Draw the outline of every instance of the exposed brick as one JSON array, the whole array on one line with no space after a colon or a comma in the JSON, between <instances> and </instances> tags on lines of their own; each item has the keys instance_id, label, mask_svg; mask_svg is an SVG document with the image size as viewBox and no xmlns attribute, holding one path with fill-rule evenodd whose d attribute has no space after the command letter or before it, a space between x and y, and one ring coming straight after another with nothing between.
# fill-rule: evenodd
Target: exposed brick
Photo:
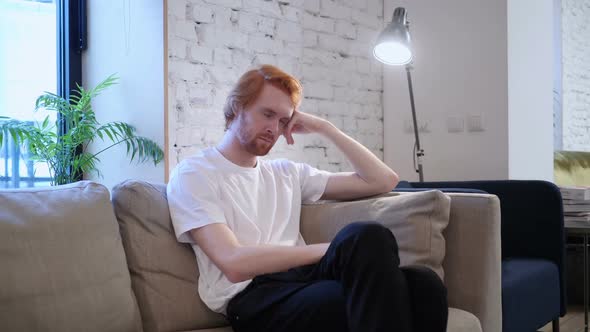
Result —
<instances>
[{"instance_id":1,"label":"exposed brick","mask_svg":"<svg viewBox=\"0 0 590 332\"><path fill-rule=\"evenodd\" d=\"M351 8L349 7L342 6L334 1L330 0L321 0L320 8L320 12L321 16L330 17L336 19L344 19L349 20L351 16Z\"/></svg>"},{"instance_id":2,"label":"exposed brick","mask_svg":"<svg viewBox=\"0 0 590 332\"><path fill-rule=\"evenodd\" d=\"M318 106L318 112L328 114L331 118L336 116L340 117L341 114L346 114L349 109L349 104L345 102L330 100L318 100L317 104ZM340 122L343 121L339 118Z\"/></svg>"},{"instance_id":3,"label":"exposed brick","mask_svg":"<svg viewBox=\"0 0 590 332\"><path fill-rule=\"evenodd\" d=\"M275 30L276 20L273 18L263 17L259 17L258 27L258 31L265 34L272 35L274 34Z\"/></svg>"},{"instance_id":4,"label":"exposed brick","mask_svg":"<svg viewBox=\"0 0 590 332\"><path fill-rule=\"evenodd\" d=\"M300 23L302 19L303 11L301 8L298 8L293 5L280 5L280 9L282 13L282 18L285 20L294 22L298 22Z\"/></svg>"},{"instance_id":5,"label":"exposed brick","mask_svg":"<svg viewBox=\"0 0 590 332\"><path fill-rule=\"evenodd\" d=\"M238 9L242 7L242 0L202 0L203 2L214 5ZM248 4L251 0L246 0ZM171 0L174 1L183 1L181 0Z\"/></svg>"},{"instance_id":6,"label":"exposed brick","mask_svg":"<svg viewBox=\"0 0 590 332\"><path fill-rule=\"evenodd\" d=\"M559 103L561 103L561 113L563 124L562 129L563 145L562 149L567 150L590 151L590 44L587 39L590 34L590 0L565 0L561 2L562 6L561 28L562 32L562 92L554 94L554 113L560 111ZM556 140L562 139L556 136Z\"/></svg>"},{"instance_id":7,"label":"exposed brick","mask_svg":"<svg viewBox=\"0 0 590 332\"><path fill-rule=\"evenodd\" d=\"M305 0L304 3L304 9L309 12L314 13L319 13L320 9L320 0Z\"/></svg>"},{"instance_id":8,"label":"exposed brick","mask_svg":"<svg viewBox=\"0 0 590 332\"><path fill-rule=\"evenodd\" d=\"M238 22L239 16L239 11L235 10L232 10L230 18L230 22L232 22L232 24L236 24Z\"/></svg>"},{"instance_id":9,"label":"exposed brick","mask_svg":"<svg viewBox=\"0 0 590 332\"><path fill-rule=\"evenodd\" d=\"M198 65L187 62L179 61L172 61L168 61L169 76L171 80L178 79L182 80L191 81L201 80L205 76L205 72L203 67Z\"/></svg>"},{"instance_id":10,"label":"exposed brick","mask_svg":"<svg viewBox=\"0 0 590 332\"><path fill-rule=\"evenodd\" d=\"M173 28L173 35L177 37L189 40L193 39L196 37L195 26L194 22L186 21L178 20L180 21L177 21Z\"/></svg>"},{"instance_id":11,"label":"exposed brick","mask_svg":"<svg viewBox=\"0 0 590 332\"><path fill-rule=\"evenodd\" d=\"M187 3L184 1L172 1L168 3L168 14L176 17L181 19L185 19L186 18L187 8Z\"/></svg>"},{"instance_id":12,"label":"exposed brick","mask_svg":"<svg viewBox=\"0 0 590 332\"><path fill-rule=\"evenodd\" d=\"M206 47L194 45L190 47L191 60L192 60L196 62L208 64L212 64L213 62L213 49Z\"/></svg>"},{"instance_id":13,"label":"exposed brick","mask_svg":"<svg viewBox=\"0 0 590 332\"><path fill-rule=\"evenodd\" d=\"M212 23L214 20L214 12L212 8L208 7L204 7L200 6L202 7L193 7L192 16L193 20L197 22L208 23Z\"/></svg>"},{"instance_id":14,"label":"exposed brick","mask_svg":"<svg viewBox=\"0 0 590 332\"><path fill-rule=\"evenodd\" d=\"M231 27L225 27L213 25L202 25L197 28L199 39L203 41L204 44L210 47L228 47L245 49L248 45L247 35L235 28Z\"/></svg>"},{"instance_id":15,"label":"exposed brick","mask_svg":"<svg viewBox=\"0 0 590 332\"><path fill-rule=\"evenodd\" d=\"M379 157L383 158L382 66L373 59L371 54L372 40L383 24L382 1L376 0L174 0L174 5L169 4L168 57L169 107L171 123L171 145L167 149L171 154L172 168L176 162L205 147L217 144L224 134L224 121L222 112L228 93L241 74L255 65L264 64L276 65L299 78L304 86L304 98L300 109L328 120L371 150ZM281 139L267 158L283 157L302 162L331 171L351 170L351 166L333 144L317 135L297 135L295 145L289 146Z\"/></svg>"},{"instance_id":16,"label":"exposed brick","mask_svg":"<svg viewBox=\"0 0 590 332\"><path fill-rule=\"evenodd\" d=\"M213 93L211 89L207 89L200 87L190 87L189 90L189 102L190 106L208 106L212 105L213 101Z\"/></svg>"},{"instance_id":17,"label":"exposed brick","mask_svg":"<svg viewBox=\"0 0 590 332\"><path fill-rule=\"evenodd\" d=\"M254 65L269 64L275 64L277 63L276 56L271 54L268 54L260 53L255 55L252 62Z\"/></svg>"},{"instance_id":18,"label":"exposed brick","mask_svg":"<svg viewBox=\"0 0 590 332\"><path fill-rule=\"evenodd\" d=\"M284 41L282 42L283 46L276 49L274 53L275 53L282 56L290 56L299 58L301 57L303 48L302 43L294 43L290 42Z\"/></svg>"},{"instance_id":19,"label":"exposed brick","mask_svg":"<svg viewBox=\"0 0 590 332\"><path fill-rule=\"evenodd\" d=\"M335 29L336 33L341 36L350 39L354 39L357 37L356 28L354 25L349 22L343 20L339 20L336 22Z\"/></svg>"},{"instance_id":20,"label":"exposed brick","mask_svg":"<svg viewBox=\"0 0 590 332\"><path fill-rule=\"evenodd\" d=\"M324 99L329 99L333 98L334 94L334 89L329 83L325 82L311 82L306 85L305 92L306 90L306 96L310 97L314 97Z\"/></svg>"},{"instance_id":21,"label":"exposed brick","mask_svg":"<svg viewBox=\"0 0 590 332\"><path fill-rule=\"evenodd\" d=\"M229 26L232 22L232 13L234 13L231 9L225 8L223 7L217 6L213 9L215 21L216 26Z\"/></svg>"},{"instance_id":22,"label":"exposed brick","mask_svg":"<svg viewBox=\"0 0 590 332\"><path fill-rule=\"evenodd\" d=\"M232 51L232 63L234 67L234 68L238 68L245 69L251 66L255 55L251 53L253 52L242 50L237 50L237 49Z\"/></svg>"},{"instance_id":23,"label":"exposed brick","mask_svg":"<svg viewBox=\"0 0 590 332\"><path fill-rule=\"evenodd\" d=\"M188 99L188 88L186 83L184 82L175 82L174 91L174 95L176 99L180 101Z\"/></svg>"},{"instance_id":24,"label":"exposed brick","mask_svg":"<svg viewBox=\"0 0 590 332\"><path fill-rule=\"evenodd\" d=\"M303 51L303 63L316 65L321 66L334 66L338 65L340 60L340 56L336 53L323 50L315 49L311 49L305 48Z\"/></svg>"},{"instance_id":25,"label":"exposed brick","mask_svg":"<svg viewBox=\"0 0 590 332\"><path fill-rule=\"evenodd\" d=\"M303 25L304 29L308 29L310 30L330 33L334 32L335 22L333 19L316 16L308 13L304 13L303 18Z\"/></svg>"},{"instance_id":26,"label":"exposed brick","mask_svg":"<svg viewBox=\"0 0 590 332\"><path fill-rule=\"evenodd\" d=\"M365 73L369 73L370 71L371 65L369 60L361 58L356 58L356 68L358 72Z\"/></svg>"},{"instance_id":27,"label":"exposed brick","mask_svg":"<svg viewBox=\"0 0 590 332\"><path fill-rule=\"evenodd\" d=\"M300 72L298 60L298 57L288 56L289 55L285 55L277 57L277 65L282 69L290 74L300 76Z\"/></svg>"},{"instance_id":28,"label":"exposed brick","mask_svg":"<svg viewBox=\"0 0 590 332\"><path fill-rule=\"evenodd\" d=\"M350 44L350 42L341 37L334 35L323 34L319 34L319 48L331 51L337 52L348 53L348 49Z\"/></svg>"},{"instance_id":29,"label":"exposed brick","mask_svg":"<svg viewBox=\"0 0 590 332\"><path fill-rule=\"evenodd\" d=\"M296 23L285 21L278 21L276 28L276 32L280 39L287 41L294 42L303 42L303 29L301 25Z\"/></svg>"},{"instance_id":30,"label":"exposed brick","mask_svg":"<svg viewBox=\"0 0 590 332\"><path fill-rule=\"evenodd\" d=\"M183 59L186 57L188 44L186 40L181 39L177 38L170 38L168 41L168 56Z\"/></svg>"},{"instance_id":31,"label":"exposed brick","mask_svg":"<svg viewBox=\"0 0 590 332\"><path fill-rule=\"evenodd\" d=\"M228 48L222 47L224 48L218 48L214 49L214 64L218 66L230 66L232 63L232 53Z\"/></svg>"},{"instance_id":32,"label":"exposed brick","mask_svg":"<svg viewBox=\"0 0 590 332\"><path fill-rule=\"evenodd\" d=\"M255 0L246 0L245 2L247 5L244 10L262 15L274 17L281 17L281 11L279 5L277 1Z\"/></svg>"},{"instance_id":33,"label":"exposed brick","mask_svg":"<svg viewBox=\"0 0 590 332\"><path fill-rule=\"evenodd\" d=\"M273 54L275 54L280 51L282 47L282 43L272 38L261 35L250 35L248 41L248 47L255 52Z\"/></svg>"},{"instance_id":34,"label":"exposed brick","mask_svg":"<svg viewBox=\"0 0 590 332\"><path fill-rule=\"evenodd\" d=\"M256 15L245 12L240 12L239 14L238 21L238 25L240 30L245 32L249 32L250 33L258 31L258 26L260 18Z\"/></svg>"},{"instance_id":35,"label":"exposed brick","mask_svg":"<svg viewBox=\"0 0 590 332\"><path fill-rule=\"evenodd\" d=\"M348 48L347 50L349 55L356 56L364 57L368 58L372 58L372 51L373 45L370 43L362 41L350 41L348 44Z\"/></svg>"},{"instance_id":36,"label":"exposed brick","mask_svg":"<svg viewBox=\"0 0 590 332\"><path fill-rule=\"evenodd\" d=\"M364 12L353 10L351 16L352 22L364 25L371 28L375 29L379 29L383 25L382 20L378 17L374 15L368 14Z\"/></svg>"},{"instance_id":37,"label":"exposed brick","mask_svg":"<svg viewBox=\"0 0 590 332\"><path fill-rule=\"evenodd\" d=\"M391 21L391 15L394 13L384 13L383 10L384 10L383 5L383 0L367 0L367 10L368 14L377 16L378 17L384 17L389 18L388 22Z\"/></svg>"},{"instance_id":38,"label":"exposed brick","mask_svg":"<svg viewBox=\"0 0 590 332\"><path fill-rule=\"evenodd\" d=\"M356 27L357 33L357 40L360 42L364 42L373 44L376 40L378 36L381 31L380 29L373 29L362 26L358 26Z\"/></svg>"},{"instance_id":39,"label":"exposed brick","mask_svg":"<svg viewBox=\"0 0 590 332\"><path fill-rule=\"evenodd\" d=\"M313 32L314 31L305 30L303 34L304 43L304 47L311 47L311 48L315 47L318 43L318 37L317 33Z\"/></svg>"},{"instance_id":40,"label":"exposed brick","mask_svg":"<svg viewBox=\"0 0 590 332\"><path fill-rule=\"evenodd\" d=\"M228 68L218 67L207 67L207 71L211 77L214 83L227 83L231 84L236 82L241 74L236 72L236 71Z\"/></svg>"}]
</instances>

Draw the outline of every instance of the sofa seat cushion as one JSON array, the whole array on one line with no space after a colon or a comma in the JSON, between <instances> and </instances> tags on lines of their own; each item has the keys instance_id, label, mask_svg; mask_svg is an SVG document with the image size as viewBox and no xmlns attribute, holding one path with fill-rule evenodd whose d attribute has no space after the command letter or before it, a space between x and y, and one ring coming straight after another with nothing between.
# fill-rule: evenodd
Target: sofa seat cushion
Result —
<instances>
[{"instance_id":1,"label":"sofa seat cushion","mask_svg":"<svg viewBox=\"0 0 590 332\"><path fill-rule=\"evenodd\" d=\"M375 221L390 229L395 236L399 247L400 264L404 266L411 265L421 265L429 267L434 271L444 280L444 273L442 265L446 247L443 232L449 222L450 208L450 198L438 190L433 190L413 193L389 193L364 199L349 201L337 201L303 205L301 213L301 231L306 243L330 242L341 228L353 222L360 221Z\"/></svg>"},{"instance_id":2,"label":"sofa seat cushion","mask_svg":"<svg viewBox=\"0 0 590 332\"><path fill-rule=\"evenodd\" d=\"M479 321L476 316L466 311L459 309L453 308L449 308L449 312L447 328L446 332L483 332ZM232 328L228 326L219 328L184 331L185 332L233 332ZM327 330L326 332L332 332Z\"/></svg>"},{"instance_id":3,"label":"sofa seat cushion","mask_svg":"<svg viewBox=\"0 0 590 332\"><path fill-rule=\"evenodd\" d=\"M141 322L136 302L131 287L130 278L118 228L107 190L103 185L85 181L63 186L20 189L0 190L0 286L0 331L101 331L124 332L141 331Z\"/></svg>"},{"instance_id":4,"label":"sofa seat cushion","mask_svg":"<svg viewBox=\"0 0 590 332\"><path fill-rule=\"evenodd\" d=\"M447 332L482 332L482 328L480 322L476 316L469 312L460 309L454 308L449 308L449 312L447 328Z\"/></svg>"},{"instance_id":5,"label":"sofa seat cushion","mask_svg":"<svg viewBox=\"0 0 590 332\"><path fill-rule=\"evenodd\" d=\"M210 329L202 329L198 330L182 331L185 332L234 332L234 330L229 326L225 326L227 327L222 327Z\"/></svg>"},{"instance_id":6,"label":"sofa seat cushion","mask_svg":"<svg viewBox=\"0 0 590 332\"><path fill-rule=\"evenodd\" d=\"M547 320L538 320L550 317L558 318L560 313L559 274L556 265L552 262L540 259L507 259L502 262L502 291L503 325L503 332L530 331L535 330L544 326Z\"/></svg>"}]
</instances>

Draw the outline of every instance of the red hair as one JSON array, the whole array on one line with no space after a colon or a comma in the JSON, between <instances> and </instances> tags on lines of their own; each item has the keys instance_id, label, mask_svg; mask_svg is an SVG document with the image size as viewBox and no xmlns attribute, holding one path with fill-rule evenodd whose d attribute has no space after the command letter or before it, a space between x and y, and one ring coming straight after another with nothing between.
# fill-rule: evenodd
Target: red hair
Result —
<instances>
[{"instance_id":1,"label":"red hair","mask_svg":"<svg viewBox=\"0 0 590 332\"><path fill-rule=\"evenodd\" d=\"M242 75L235 86L233 87L228 96L224 108L224 114L226 123L224 128L227 130L233 121L238 111L241 111L257 99L266 83L274 86L285 92L290 98L295 108L300 103L302 96L302 87L300 82L294 77L274 66L270 65L262 65L259 67L248 71Z\"/></svg>"}]
</instances>

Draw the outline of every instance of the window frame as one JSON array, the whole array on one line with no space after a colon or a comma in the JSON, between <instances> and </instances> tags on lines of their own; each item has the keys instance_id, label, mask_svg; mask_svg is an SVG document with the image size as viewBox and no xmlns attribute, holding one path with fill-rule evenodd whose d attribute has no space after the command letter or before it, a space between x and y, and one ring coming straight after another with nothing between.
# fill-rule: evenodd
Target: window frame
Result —
<instances>
[{"instance_id":1,"label":"window frame","mask_svg":"<svg viewBox=\"0 0 590 332\"><path fill-rule=\"evenodd\" d=\"M82 55L87 46L87 0L56 0L56 58L57 64L56 81L56 94L69 101L72 92L78 85L82 86ZM0 181L8 183L9 187L20 188L22 182L26 182L28 187L34 187L35 183L52 181L46 177L20 176L19 167L21 162L19 145L10 143L6 148L11 161L6 160L6 166L11 165L12 170L10 176L0 175ZM68 130L60 114L58 114L58 137ZM33 167L32 160L25 160L27 168ZM83 180L83 174L76 174L75 179ZM81 154L81 146L75 151Z\"/></svg>"},{"instance_id":2,"label":"window frame","mask_svg":"<svg viewBox=\"0 0 590 332\"><path fill-rule=\"evenodd\" d=\"M86 0L56 0L57 20L57 94L69 101L72 92L78 85L82 86L82 53L87 47L87 21ZM58 136L67 133L68 129L60 114L58 114L58 123L60 123L58 130ZM83 174L76 174L75 178L78 180L83 180ZM77 154L82 152L81 145L76 151Z\"/></svg>"}]
</instances>

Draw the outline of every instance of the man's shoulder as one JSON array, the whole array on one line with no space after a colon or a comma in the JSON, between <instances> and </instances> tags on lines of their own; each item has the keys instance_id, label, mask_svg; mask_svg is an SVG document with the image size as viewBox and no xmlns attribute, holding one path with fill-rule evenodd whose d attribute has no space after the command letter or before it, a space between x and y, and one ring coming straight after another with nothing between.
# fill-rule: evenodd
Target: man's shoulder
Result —
<instances>
[{"instance_id":1,"label":"man's shoulder","mask_svg":"<svg viewBox=\"0 0 590 332\"><path fill-rule=\"evenodd\" d=\"M184 159L177 164L175 168L175 172L180 172L184 173L189 172L193 172L206 173L215 172L218 168L216 165L214 158L212 158L210 148L206 148Z\"/></svg>"},{"instance_id":2,"label":"man's shoulder","mask_svg":"<svg viewBox=\"0 0 590 332\"><path fill-rule=\"evenodd\" d=\"M284 158L279 158L277 159L269 159L263 160L263 165L271 169L276 172L277 171L283 173L290 173L288 174L298 173L298 169L301 164L291 160Z\"/></svg>"}]
</instances>

